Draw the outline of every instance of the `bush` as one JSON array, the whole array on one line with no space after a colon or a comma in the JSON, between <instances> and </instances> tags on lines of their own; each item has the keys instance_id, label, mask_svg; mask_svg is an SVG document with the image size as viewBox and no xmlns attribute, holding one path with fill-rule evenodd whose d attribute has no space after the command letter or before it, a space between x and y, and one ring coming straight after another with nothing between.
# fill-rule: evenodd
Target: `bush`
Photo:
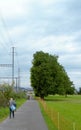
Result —
<instances>
[{"instance_id":1,"label":"bush","mask_svg":"<svg viewBox=\"0 0 81 130\"><path fill-rule=\"evenodd\" d=\"M9 99L12 97L14 99L16 99L27 98L26 93L27 92L20 91L16 92L13 88L13 87L8 84L4 84L0 85L0 107L5 106L3 107L8 106Z\"/></svg>"},{"instance_id":2,"label":"bush","mask_svg":"<svg viewBox=\"0 0 81 130\"><path fill-rule=\"evenodd\" d=\"M5 107L7 105L7 101L3 93L1 91L0 94L0 107L3 107L1 106Z\"/></svg>"}]
</instances>

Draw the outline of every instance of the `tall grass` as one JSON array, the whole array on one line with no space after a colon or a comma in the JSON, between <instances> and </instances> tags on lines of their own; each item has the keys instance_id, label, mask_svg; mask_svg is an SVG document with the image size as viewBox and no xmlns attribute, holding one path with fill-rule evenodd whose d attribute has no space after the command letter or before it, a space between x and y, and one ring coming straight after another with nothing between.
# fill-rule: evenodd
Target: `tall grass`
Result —
<instances>
[{"instance_id":1,"label":"tall grass","mask_svg":"<svg viewBox=\"0 0 81 130\"><path fill-rule=\"evenodd\" d=\"M39 102L40 104L40 108L43 116L45 120L48 127L48 130L57 130L53 122L46 113L44 109L42 104L41 103L42 102Z\"/></svg>"}]
</instances>

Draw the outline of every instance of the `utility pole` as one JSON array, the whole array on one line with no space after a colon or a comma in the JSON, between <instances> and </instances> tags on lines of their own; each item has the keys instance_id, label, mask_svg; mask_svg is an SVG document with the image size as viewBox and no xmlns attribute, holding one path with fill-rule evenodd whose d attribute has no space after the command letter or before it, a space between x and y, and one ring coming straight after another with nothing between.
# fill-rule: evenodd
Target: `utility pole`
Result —
<instances>
[{"instance_id":1,"label":"utility pole","mask_svg":"<svg viewBox=\"0 0 81 130\"><path fill-rule=\"evenodd\" d=\"M18 89L20 86L20 68L18 68Z\"/></svg>"},{"instance_id":2,"label":"utility pole","mask_svg":"<svg viewBox=\"0 0 81 130\"><path fill-rule=\"evenodd\" d=\"M18 79L16 76L16 93L18 90L18 81L17 83Z\"/></svg>"},{"instance_id":3,"label":"utility pole","mask_svg":"<svg viewBox=\"0 0 81 130\"><path fill-rule=\"evenodd\" d=\"M15 48L16 47L12 47L12 64L0 64L0 67L12 67L12 85L14 88L14 58L15 50L14 52ZM3 78L5 78L4 76ZM8 77L7 76L7 78L8 78Z\"/></svg>"},{"instance_id":4,"label":"utility pole","mask_svg":"<svg viewBox=\"0 0 81 130\"><path fill-rule=\"evenodd\" d=\"M15 47L12 47L12 85L14 88L14 51Z\"/></svg>"}]
</instances>

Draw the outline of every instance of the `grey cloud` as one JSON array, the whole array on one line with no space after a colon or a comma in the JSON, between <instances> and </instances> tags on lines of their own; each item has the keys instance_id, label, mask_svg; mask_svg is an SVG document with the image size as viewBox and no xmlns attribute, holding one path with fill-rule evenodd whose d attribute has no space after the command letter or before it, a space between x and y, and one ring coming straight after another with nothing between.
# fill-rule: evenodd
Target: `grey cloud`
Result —
<instances>
[{"instance_id":1,"label":"grey cloud","mask_svg":"<svg viewBox=\"0 0 81 130\"><path fill-rule=\"evenodd\" d=\"M42 27L47 35L50 34L54 33L55 35L58 34L63 34L61 33L65 34L63 33L67 34L72 33L80 29L81 26L80 21L81 16L80 13L80 7L78 10L78 6L80 6L80 3L77 4L77 8L73 7L76 6L76 2L70 1L69 2L65 1L67 2L62 2L50 5L49 7L45 7L45 8L41 5L38 4L38 3L34 5L32 5L32 10L31 14L29 18L32 24L32 27L34 27L35 24L35 28L31 28L35 30L32 30L37 34L39 33L40 36L40 33L37 31L36 33L35 29L40 28ZM44 33L43 34L44 36Z\"/></svg>"}]
</instances>

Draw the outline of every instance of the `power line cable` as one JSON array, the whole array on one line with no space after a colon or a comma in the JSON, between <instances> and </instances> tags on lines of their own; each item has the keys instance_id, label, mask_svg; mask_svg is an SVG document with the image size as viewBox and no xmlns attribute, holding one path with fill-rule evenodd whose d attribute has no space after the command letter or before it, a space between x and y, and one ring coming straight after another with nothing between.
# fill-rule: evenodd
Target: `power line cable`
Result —
<instances>
[{"instance_id":1,"label":"power line cable","mask_svg":"<svg viewBox=\"0 0 81 130\"><path fill-rule=\"evenodd\" d=\"M6 30L7 37L9 42L7 45L7 47L9 44L10 43L11 46L14 47L14 43L12 41L11 37L10 36L7 25L3 17L2 14L0 15L1 16L1 21L2 21L4 28ZM20 67L19 67L19 59L18 59L18 53L16 53L16 56L17 56L17 64L18 64L18 70ZM3 37L4 41L6 40ZM6 42L5 42L6 43ZM6 45L6 44L5 45Z\"/></svg>"},{"instance_id":2,"label":"power line cable","mask_svg":"<svg viewBox=\"0 0 81 130\"><path fill-rule=\"evenodd\" d=\"M0 45L2 45L3 49L7 51L8 53L8 49L0 40Z\"/></svg>"},{"instance_id":3,"label":"power line cable","mask_svg":"<svg viewBox=\"0 0 81 130\"><path fill-rule=\"evenodd\" d=\"M8 40L12 47L13 45L14 47L14 43L13 43L9 32L8 29L7 25L3 16L1 12L1 11L0 9L0 14L1 20L6 31L6 33ZM7 44L8 46L8 43Z\"/></svg>"},{"instance_id":4,"label":"power line cable","mask_svg":"<svg viewBox=\"0 0 81 130\"><path fill-rule=\"evenodd\" d=\"M1 20L0 23L1 27L0 34L0 44L3 48L5 50L8 52L9 52L8 48L10 47L9 42L8 44L9 41L9 37L8 39L9 35L7 35L9 34L5 35L6 33L4 33L6 25L2 16L1 11L0 9L0 16ZM4 29L3 31L2 26L3 24ZM6 27L6 31L7 33L7 28ZM4 50L3 52L5 52Z\"/></svg>"},{"instance_id":5,"label":"power line cable","mask_svg":"<svg viewBox=\"0 0 81 130\"><path fill-rule=\"evenodd\" d=\"M8 49L11 45L11 47L14 46L14 45L11 38L9 33L8 30L7 26L4 19L2 15L1 8L0 11L0 16L3 26L6 31L6 33L5 33L7 37L8 41L6 42L5 36L3 34L3 30L1 34L2 36L3 41L2 43L0 38L0 42L3 47L4 48L6 48L7 52L8 51L7 47ZM0 30L0 32L1 32L1 31ZM4 43L3 44L3 42L4 42ZM9 43L10 43L10 44L9 45ZM4 49L4 50L5 50L6 49ZM4 51L3 50L3 52L4 52Z\"/></svg>"},{"instance_id":6,"label":"power line cable","mask_svg":"<svg viewBox=\"0 0 81 130\"><path fill-rule=\"evenodd\" d=\"M2 45L4 49L5 47L7 51L8 49L8 44L7 44L5 36L3 34L3 30L1 30L1 29L2 25L0 28L0 45Z\"/></svg>"}]
</instances>

